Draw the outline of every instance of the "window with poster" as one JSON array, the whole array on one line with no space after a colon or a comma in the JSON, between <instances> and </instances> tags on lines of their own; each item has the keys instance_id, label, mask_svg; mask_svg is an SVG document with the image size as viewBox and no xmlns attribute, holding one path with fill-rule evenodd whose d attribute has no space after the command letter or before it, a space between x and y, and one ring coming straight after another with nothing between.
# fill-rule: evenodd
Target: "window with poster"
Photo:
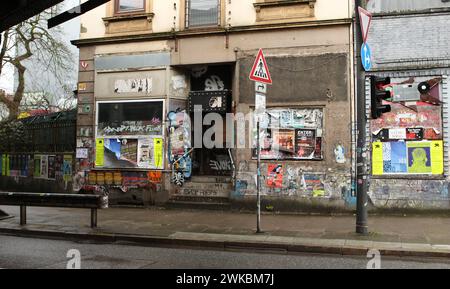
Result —
<instances>
[{"instance_id":1,"label":"window with poster","mask_svg":"<svg viewBox=\"0 0 450 289\"><path fill-rule=\"evenodd\" d=\"M96 143L95 166L97 168L115 169L122 168L164 169L164 130L163 125L165 105L164 100L137 100L135 101L97 101L96 131Z\"/></svg>"},{"instance_id":2,"label":"window with poster","mask_svg":"<svg viewBox=\"0 0 450 289\"><path fill-rule=\"evenodd\" d=\"M262 131L261 154L261 159L266 160L323 160L322 147L323 121L323 110L318 108L306 109L284 108L268 108L264 117L260 122L260 126ZM253 149L253 157L256 158L257 149ZM254 147L256 147L256 133L254 139Z\"/></svg>"},{"instance_id":3,"label":"window with poster","mask_svg":"<svg viewBox=\"0 0 450 289\"><path fill-rule=\"evenodd\" d=\"M377 176L406 176L417 175L442 176L444 172L444 146L443 101L442 88L443 78L439 76L432 77L391 78L391 83L383 89L391 92L391 98L383 102L391 106L391 112L383 113L381 117L370 121L372 140L372 175Z\"/></svg>"}]
</instances>

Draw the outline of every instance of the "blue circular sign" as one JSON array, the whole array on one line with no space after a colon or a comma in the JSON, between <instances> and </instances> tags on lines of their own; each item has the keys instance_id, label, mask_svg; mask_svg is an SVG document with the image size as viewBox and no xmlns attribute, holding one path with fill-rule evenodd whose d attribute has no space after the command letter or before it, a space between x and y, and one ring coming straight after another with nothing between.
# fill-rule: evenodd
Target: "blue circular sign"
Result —
<instances>
[{"instance_id":1,"label":"blue circular sign","mask_svg":"<svg viewBox=\"0 0 450 289\"><path fill-rule=\"evenodd\" d=\"M368 44L364 42L361 48L361 61L365 71L369 71L372 67L371 50Z\"/></svg>"}]
</instances>

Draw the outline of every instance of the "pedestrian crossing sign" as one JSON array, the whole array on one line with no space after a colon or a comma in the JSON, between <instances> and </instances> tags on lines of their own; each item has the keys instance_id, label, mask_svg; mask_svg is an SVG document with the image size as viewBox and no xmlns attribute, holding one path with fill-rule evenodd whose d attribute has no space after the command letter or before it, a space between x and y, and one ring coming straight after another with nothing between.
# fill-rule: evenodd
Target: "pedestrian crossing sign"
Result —
<instances>
[{"instance_id":1,"label":"pedestrian crossing sign","mask_svg":"<svg viewBox=\"0 0 450 289\"><path fill-rule=\"evenodd\" d=\"M257 56L254 64L250 74L250 80L268 84L272 84L272 80L267 63L264 56L263 51L264 50L260 49Z\"/></svg>"}]
</instances>

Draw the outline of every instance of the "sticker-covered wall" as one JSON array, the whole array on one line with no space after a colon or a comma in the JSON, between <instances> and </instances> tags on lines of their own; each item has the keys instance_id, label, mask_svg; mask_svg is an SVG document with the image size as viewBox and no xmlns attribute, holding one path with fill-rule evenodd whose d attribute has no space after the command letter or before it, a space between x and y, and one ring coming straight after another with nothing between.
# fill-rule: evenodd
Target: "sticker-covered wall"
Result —
<instances>
[{"instance_id":1,"label":"sticker-covered wall","mask_svg":"<svg viewBox=\"0 0 450 289\"><path fill-rule=\"evenodd\" d=\"M385 14L376 15L372 21L372 27L369 33L368 43L372 49L374 71L365 74L381 77L390 77L390 83L382 88L390 92L391 98L383 104L391 106L391 111L383 114L377 119L371 119L368 125L371 140L366 144L372 152L371 161L371 178L369 190L370 203L373 207L393 209L397 208L412 209L448 209L450 205L448 194L449 179L448 162L448 137L448 96L449 86L447 77L450 72L450 50L444 38L448 36L447 29L450 18L449 12L435 10L418 13L406 13L401 17ZM366 99L369 104L371 99L369 84L366 84ZM388 32L390 37L388 42L385 37Z\"/></svg>"}]
</instances>

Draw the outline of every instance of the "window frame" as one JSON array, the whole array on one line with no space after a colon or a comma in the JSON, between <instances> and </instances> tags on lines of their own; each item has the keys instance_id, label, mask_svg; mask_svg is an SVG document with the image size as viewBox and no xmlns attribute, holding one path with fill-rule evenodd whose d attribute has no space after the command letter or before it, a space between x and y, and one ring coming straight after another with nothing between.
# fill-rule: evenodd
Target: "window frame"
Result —
<instances>
[{"instance_id":1,"label":"window frame","mask_svg":"<svg viewBox=\"0 0 450 289\"><path fill-rule=\"evenodd\" d=\"M115 0L114 3L114 14L117 15L127 15L134 14L145 13L147 4L145 3L148 1L144 0L141 0L143 5L143 7L139 9L137 9L122 11L120 9L120 1L122 0Z\"/></svg>"},{"instance_id":2,"label":"window frame","mask_svg":"<svg viewBox=\"0 0 450 289\"><path fill-rule=\"evenodd\" d=\"M184 25L185 29L207 28L220 27L222 23L222 0L216 0L217 2L217 19L216 23L205 24L199 25L191 25L190 16L191 15L190 11L191 3L194 0L185 0L184 5L185 3L184 20Z\"/></svg>"}]
</instances>

